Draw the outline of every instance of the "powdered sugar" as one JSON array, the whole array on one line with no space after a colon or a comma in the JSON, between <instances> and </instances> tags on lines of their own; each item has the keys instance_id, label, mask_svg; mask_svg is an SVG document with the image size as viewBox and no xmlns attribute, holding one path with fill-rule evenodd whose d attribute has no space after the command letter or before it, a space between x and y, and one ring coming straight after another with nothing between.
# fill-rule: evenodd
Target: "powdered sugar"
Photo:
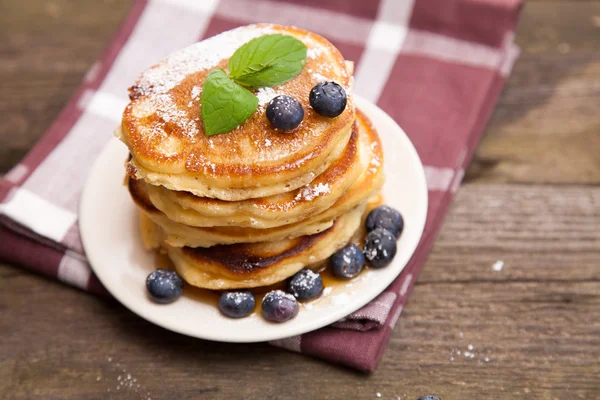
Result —
<instances>
[{"instance_id":1,"label":"powdered sugar","mask_svg":"<svg viewBox=\"0 0 600 400\"><path fill-rule=\"evenodd\" d=\"M314 59L321 55L323 51L322 48L316 46L307 49L307 57L311 59Z\"/></svg>"},{"instance_id":2,"label":"powdered sugar","mask_svg":"<svg viewBox=\"0 0 600 400\"><path fill-rule=\"evenodd\" d=\"M273 31L269 26L260 27L253 25L231 30L194 44L172 54L160 63L144 72L140 77L135 88L139 94L164 93L174 87L184 79L187 75L214 67L222 60L228 58L242 45L252 39Z\"/></svg>"},{"instance_id":3,"label":"powdered sugar","mask_svg":"<svg viewBox=\"0 0 600 400\"><path fill-rule=\"evenodd\" d=\"M377 246L369 248L366 252L365 250L365 257L369 260L371 261L375 259L378 253ZM375 245L378 245L378 239L375 239L374 241ZM381 247L381 245L378 246Z\"/></svg>"},{"instance_id":4,"label":"powdered sugar","mask_svg":"<svg viewBox=\"0 0 600 400\"><path fill-rule=\"evenodd\" d=\"M478 363L482 365L482 361L486 363L491 361L490 357L488 356L481 357L482 355L481 351L477 352L475 346L471 344L467 345L467 349L461 352L460 350L455 348L450 350L450 361L455 361L456 358L461 357L468 360L478 359ZM487 350L482 353L487 353Z\"/></svg>"},{"instance_id":5,"label":"powdered sugar","mask_svg":"<svg viewBox=\"0 0 600 400\"><path fill-rule=\"evenodd\" d=\"M270 298L274 296L281 297L291 300L294 300L292 301L296 302L296 298L291 294L285 292L281 290L274 290L270 292L269 292L266 294L264 299Z\"/></svg>"},{"instance_id":6,"label":"powdered sugar","mask_svg":"<svg viewBox=\"0 0 600 400\"><path fill-rule=\"evenodd\" d=\"M315 282L319 279L320 275L309 269L297 275L296 276L293 281L294 285L292 286L305 290L307 290L315 286Z\"/></svg>"},{"instance_id":7,"label":"powdered sugar","mask_svg":"<svg viewBox=\"0 0 600 400\"><path fill-rule=\"evenodd\" d=\"M313 81L320 82L324 82L330 80L330 79L326 77L319 73L315 73L317 72L313 73L312 73L311 77Z\"/></svg>"},{"instance_id":8,"label":"powdered sugar","mask_svg":"<svg viewBox=\"0 0 600 400\"><path fill-rule=\"evenodd\" d=\"M256 96L258 99L258 103L259 107L263 107L267 106L270 101L277 96L281 94L281 93L270 87L259 88L256 94Z\"/></svg>"},{"instance_id":9,"label":"powdered sugar","mask_svg":"<svg viewBox=\"0 0 600 400\"><path fill-rule=\"evenodd\" d=\"M120 374L116 378L116 386L114 390L122 391L126 391L138 393L142 391L146 393L147 398L150 398L150 393L145 391L142 385L138 382L137 378L124 367L124 366L117 362L115 366L120 369ZM99 376L95 379L98 381L104 380ZM113 358L108 356L108 361L112 362ZM111 388L107 388L107 392L111 392Z\"/></svg>"},{"instance_id":10,"label":"powdered sugar","mask_svg":"<svg viewBox=\"0 0 600 400\"><path fill-rule=\"evenodd\" d=\"M295 200L302 200L310 201L319 196L325 194L330 193L330 189L328 185L323 183L319 183L314 186L306 186L300 189L299 193L296 195Z\"/></svg>"},{"instance_id":11,"label":"powdered sugar","mask_svg":"<svg viewBox=\"0 0 600 400\"><path fill-rule=\"evenodd\" d=\"M492 269L497 272L503 271L502 270L504 266L504 262L502 260L498 260L493 264Z\"/></svg>"},{"instance_id":12,"label":"powdered sugar","mask_svg":"<svg viewBox=\"0 0 600 400\"><path fill-rule=\"evenodd\" d=\"M223 295L226 297L227 302L232 302L236 305L240 305L243 302L248 298L248 294L245 292L228 292Z\"/></svg>"},{"instance_id":13,"label":"powdered sugar","mask_svg":"<svg viewBox=\"0 0 600 400\"><path fill-rule=\"evenodd\" d=\"M151 97L150 102L152 102L156 111L156 115L162 119L166 123L172 122L181 128L182 132L191 137L192 137L198 134L198 129L196 124L188 116L186 111L178 109L170 94L160 94Z\"/></svg>"},{"instance_id":14,"label":"powdered sugar","mask_svg":"<svg viewBox=\"0 0 600 400\"><path fill-rule=\"evenodd\" d=\"M191 95L192 99L196 100L199 99L200 95L202 91L202 87L200 86L194 86L191 91Z\"/></svg>"}]
</instances>

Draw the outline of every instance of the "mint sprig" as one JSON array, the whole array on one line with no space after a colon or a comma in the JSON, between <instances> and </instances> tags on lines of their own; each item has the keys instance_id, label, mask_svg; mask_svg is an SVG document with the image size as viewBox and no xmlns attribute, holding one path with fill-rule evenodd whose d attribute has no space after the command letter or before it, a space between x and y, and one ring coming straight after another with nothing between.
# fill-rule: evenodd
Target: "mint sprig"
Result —
<instances>
[{"instance_id":1,"label":"mint sprig","mask_svg":"<svg viewBox=\"0 0 600 400\"><path fill-rule=\"evenodd\" d=\"M201 99L202 111L201 116L204 123L205 135L210 136L231 131L244 122L255 112L258 105L258 98L245 88L257 88L281 85L297 76L306 62L306 56L307 48L301 41L291 36L279 34L273 34L259 37L251 40L236 50L228 62L229 76L221 69L212 70L204 81Z\"/></svg>"},{"instance_id":2,"label":"mint sprig","mask_svg":"<svg viewBox=\"0 0 600 400\"><path fill-rule=\"evenodd\" d=\"M291 36L279 34L272 34L259 37L248 42L238 49L229 60L228 67L231 77L239 84L253 88L268 87L280 85L292 79L299 74L306 61L307 48L301 41Z\"/></svg>"},{"instance_id":3,"label":"mint sprig","mask_svg":"<svg viewBox=\"0 0 600 400\"><path fill-rule=\"evenodd\" d=\"M209 73L203 85L201 101L202 103L202 119L204 123L205 134L209 136L230 131L248 119L255 111L258 105L258 99L253 93L235 83L227 75L222 69L215 69Z\"/></svg>"}]
</instances>

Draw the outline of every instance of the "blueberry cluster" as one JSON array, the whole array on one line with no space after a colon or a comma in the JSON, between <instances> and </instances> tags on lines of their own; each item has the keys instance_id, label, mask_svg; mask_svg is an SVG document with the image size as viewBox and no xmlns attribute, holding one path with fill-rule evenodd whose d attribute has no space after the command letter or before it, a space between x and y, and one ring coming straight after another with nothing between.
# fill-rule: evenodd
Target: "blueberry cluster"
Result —
<instances>
[{"instance_id":1,"label":"blueberry cluster","mask_svg":"<svg viewBox=\"0 0 600 400\"><path fill-rule=\"evenodd\" d=\"M390 264L396 253L396 241L400 236L404 227L403 218L397 210L387 206L381 206L372 210L368 215L366 221L366 228L368 233L365 239L362 251L356 244L349 244L339 250L331 256L330 263L333 274L339 277L348 279L356 277L361 271L366 261L372 268L382 268ZM273 322L284 322L293 318L298 314L299 306L298 301L305 302L317 298L322 294L324 286L321 276L310 269L304 269L296 273L287 283L287 293L281 290L272 290L265 295L262 301L261 310L264 318ZM181 296L184 284L183 279L174 271L167 269L158 269L147 276L146 285L148 295L153 301L163 304L170 303L176 300ZM219 301L219 309L225 315L231 318L239 318L246 317L254 311L256 304L255 296L249 291L228 291L221 295Z\"/></svg>"},{"instance_id":2,"label":"blueberry cluster","mask_svg":"<svg viewBox=\"0 0 600 400\"><path fill-rule=\"evenodd\" d=\"M334 82L323 82L314 86L310 91L309 100L311 107L320 115L330 118L338 117L344 110L347 103L347 97L345 91L342 86ZM281 95L272 99L269 103L266 109L266 115L271 124L275 129L286 130L292 130L299 126L304 117L304 110L301 103L294 97L286 95Z\"/></svg>"},{"instance_id":3,"label":"blueberry cluster","mask_svg":"<svg viewBox=\"0 0 600 400\"><path fill-rule=\"evenodd\" d=\"M388 206L379 206L371 211L368 215L366 221L367 236L364 241L362 251L356 244L349 244L334 253L330 259L330 264L333 272L336 276L347 279L356 277L361 271L366 261L372 268L383 268L390 264L394 257L397 251L396 241L400 236L404 227L404 222L400 213L396 210Z\"/></svg>"},{"instance_id":4,"label":"blueberry cluster","mask_svg":"<svg viewBox=\"0 0 600 400\"><path fill-rule=\"evenodd\" d=\"M294 275L288 283L287 288L288 293L281 290L273 290L267 293L262 300L261 311L264 318L273 322L284 322L293 318L298 314L299 308L298 301L302 302L311 300L320 296L323 290L323 282L321 276L317 273L309 269L303 269ZM238 292L226 292L221 295L219 303L219 308L224 315L234 318L240 318L249 315L255 309L255 299L253 293L246 291Z\"/></svg>"}]
</instances>

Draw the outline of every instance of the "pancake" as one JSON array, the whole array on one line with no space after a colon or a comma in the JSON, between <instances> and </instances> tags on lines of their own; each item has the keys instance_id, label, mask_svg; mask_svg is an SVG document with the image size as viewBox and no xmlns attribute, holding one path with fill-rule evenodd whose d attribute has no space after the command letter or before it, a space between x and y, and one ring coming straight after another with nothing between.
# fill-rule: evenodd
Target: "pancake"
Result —
<instances>
[{"instance_id":1,"label":"pancake","mask_svg":"<svg viewBox=\"0 0 600 400\"><path fill-rule=\"evenodd\" d=\"M307 221L301 224L293 224L267 229L259 229L230 226L206 228L194 227L175 222L170 219L163 213L152 205L148 198L146 190L150 186L141 181L128 178L127 185L132 198L140 210L154 223L159 226L162 232L162 240L170 246L179 247L189 246L194 247L208 247L221 244L250 243L269 241L318 233L331 227L333 223L333 217L326 220L315 220Z\"/></svg>"},{"instance_id":2,"label":"pancake","mask_svg":"<svg viewBox=\"0 0 600 400\"><path fill-rule=\"evenodd\" d=\"M341 54L330 42L320 36L297 28L274 25L261 24L242 27L221 34L178 51L144 72L130 89L130 102L124 111L122 123L116 134L128 147L132 156L128 164L128 172L132 177L173 190L188 191L198 196L233 201L269 196L294 190L309 183L338 159L342 154L351 135L355 114L351 93L352 77ZM225 69L229 57L240 46L253 38L270 33L280 33L293 36L304 42L308 48L307 62L300 74L290 81L278 87L258 90L259 108L248 120L229 133L206 137L200 115L200 90L207 74L216 67ZM280 132L272 128L265 115L266 104L275 94L286 94L296 97L304 106L305 116L300 126L290 132ZM326 118L317 114L309 105L309 91L321 80L333 80L347 89L348 101L345 111L336 118Z\"/></svg>"},{"instance_id":3,"label":"pancake","mask_svg":"<svg viewBox=\"0 0 600 400\"><path fill-rule=\"evenodd\" d=\"M343 155L333 165L307 185L293 191L269 197L232 202L196 196L188 192L180 191L172 191L160 186L148 185L148 193L151 203L174 221L193 226L207 227L218 226L237 226L264 229L298 222L312 215L319 214L332 206L357 180L367 167L369 161L365 158L370 151L369 147L376 141L372 126L364 114L357 110L357 134L353 134ZM361 163L361 153L365 160Z\"/></svg>"},{"instance_id":4,"label":"pancake","mask_svg":"<svg viewBox=\"0 0 600 400\"><path fill-rule=\"evenodd\" d=\"M286 279L307 266L319 265L350 240L359 227L365 207L357 207L337 219L332 227L320 233L291 239L264 243L240 244L225 246L221 245L208 248L177 248L166 246L166 250L178 273L190 284L197 287L216 290L261 287L275 284Z\"/></svg>"},{"instance_id":5,"label":"pancake","mask_svg":"<svg viewBox=\"0 0 600 400\"><path fill-rule=\"evenodd\" d=\"M360 170L363 171L359 178L331 207L320 213L311 215L306 219L293 223L265 229L259 229L248 227L227 226L213 227L194 227L173 221L166 215L155 207L150 200L147 191L150 186L142 181L130 179L128 185L131 196L140 209L155 223L162 229L166 243L174 247L208 247L220 244L251 243L279 240L317 233L329 228L335 219L362 204L379 191L384 182L382 146L378 134L367 119L363 117L362 122L368 129L359 138Z\"/></svg>"}]
</instances>

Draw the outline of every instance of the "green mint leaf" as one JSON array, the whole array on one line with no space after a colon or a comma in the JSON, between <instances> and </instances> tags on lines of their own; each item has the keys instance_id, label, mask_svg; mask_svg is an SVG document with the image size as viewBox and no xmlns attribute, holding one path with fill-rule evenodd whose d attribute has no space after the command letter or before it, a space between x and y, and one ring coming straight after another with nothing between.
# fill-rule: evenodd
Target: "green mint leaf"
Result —
<instances>
[{"instance_id":1,"label":"green mint leaf","mask_svg":"<svg viewBox=\"0 0 600 400\"><path fill-rule=\"evenodd\" d=\"M289 35L275 34L270 34L253 39L237 49L228 62L228 67L231 78L241 85L254 88L278 86L290 80L299 74L306 61L307 48L301 41Z\"/></svg>"},{"instance_id":2,"label":"green mint leaf","mask_svg":"<svg viewBox=\"0 0 600 400\"><path fill-rule=\"evenodd\" d=\"M254 113L258 105L258 99L253 93L235 83L222 69L215 69L209 73L203 84L201 99L201 116L204 123L205 136L210 136L231 131L244 122Z\"/></svg>"}]
</instances>

